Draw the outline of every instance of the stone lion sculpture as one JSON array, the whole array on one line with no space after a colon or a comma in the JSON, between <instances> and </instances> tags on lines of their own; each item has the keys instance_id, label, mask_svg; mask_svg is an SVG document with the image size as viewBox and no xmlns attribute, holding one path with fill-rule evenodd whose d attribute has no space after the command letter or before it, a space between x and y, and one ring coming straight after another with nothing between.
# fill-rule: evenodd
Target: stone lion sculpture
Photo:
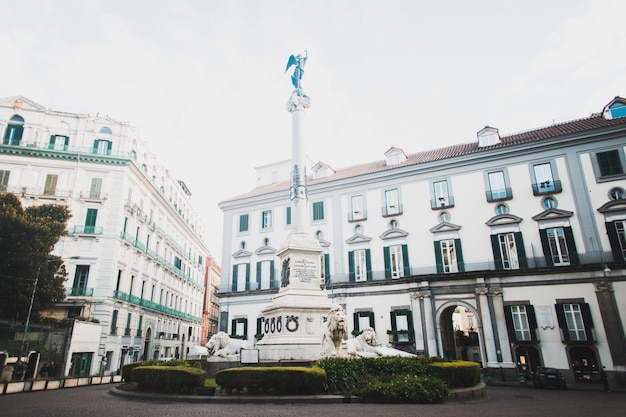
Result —
<instances>
[{"instance_id":1,"label":"stone lion sculpture","mask_svg":"<svg viewBox=\"0 0 626 417\"><path fill-rule=\"evenodd\" d=\"M346 314L344 309L340 306L335 306L330 309L322 339L322 344L324 352L327 356L340 356L340 350L342 341L346 332Z\"/></svg>"},{"instance_id":2,"label":"stone lion sculpture","mask_svg":"<svg viewBox=\"0 0 626 417\"><path fill-rule=\"evenodd\" d=\"M239 354L242 348L250 348L254 346L248 341L231 338L226 332L218 332L211 337L205 346L208 350L209 357L221 357L225 358L231 355Z\"/></svg>"},{"instance_id":3,"label":"stone lion sculpture","mask_svg":"<svg viewBox=\"0 0 626 417\"><path fill-rule=\"evenodd\" d=\"M361 334L354 338L347 340L347 355L367 357L375 357L382 356L377 347L378 343L375 330L371 327L365 327Z\"/></svg>"}]
</instances>

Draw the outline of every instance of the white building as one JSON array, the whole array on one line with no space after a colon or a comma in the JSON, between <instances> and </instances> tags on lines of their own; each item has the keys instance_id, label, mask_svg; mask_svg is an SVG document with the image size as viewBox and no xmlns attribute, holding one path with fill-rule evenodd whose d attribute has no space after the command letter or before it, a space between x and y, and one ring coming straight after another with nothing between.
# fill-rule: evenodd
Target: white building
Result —
<instances>
[{"instance_id":1,"label":"white building","mask_svg":"<svg viewBox=\"0 0 626 417\"><path fill-rule=\"evenodd\" d=\"M161 165L136 134L132 126L105 116L95 116L50 110L23 97L0 99L0 191L18 194L24 206L53 203L67 205L72 212L67 235L57 243L54 254L63 258L68 272L67 297L51 314L57 318L81 316L100 323L96 332L92 326L75 325L67 356L65 373L92 374L102 371L116 372L123 364L143 358L182 357L190 347L201 342L205 263L210 254L203 240L203 225L192 209L191 194L186 185ZM83 333L77 334L77 329L87 329Z\"/></svg>"},{"instance_id":2,"label":"white building","mask_svg":"<svg viewBox=\"0 0 626 417\"><path fill-rule=\"evenodd\" d=\"M328 297L348 311L350 333L369 325L376 328L378 339L399 348L435 356L459 356L480 362L498 378L517 382L518 371L529 374L538 364L563 369L571 382L582 383L595 378L603 365L614 379L626 376L626 345L624 334L626 311L626 241L624 235L626 220L626 116L626 100L616 97L601 112L585 118L503 137L493 126L480 130L474 142L412 154L393 147L384 154L386 159L338 170L320 162L312 167L308 182L310 228L324 250L321 260L321 281ZM220 293L220 329L251 340L268 331L260 313L280 287L276 253L287 240L291 221L288 177L276 172L259 172L256 189L219 203L224 215L222 278ZM457 349L453 313L459 306L472 318L478 345L476 349ZM260 168L266 171L290 164L277 164ZM269 330L287 332L287 328Z\"/></svg>"}]
</instances>

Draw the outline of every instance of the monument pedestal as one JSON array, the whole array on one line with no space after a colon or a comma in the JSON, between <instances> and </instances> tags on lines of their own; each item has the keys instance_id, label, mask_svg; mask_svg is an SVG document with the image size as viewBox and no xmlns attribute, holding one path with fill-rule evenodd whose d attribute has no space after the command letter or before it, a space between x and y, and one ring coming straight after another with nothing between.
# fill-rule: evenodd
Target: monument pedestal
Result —
<instances>
[{"instance_id":1,"label":"monument pedestal","mask_svg":"<svg viewBox=\"0 0 626 417\"><path fill-rule=\"evenodd\" d=\"M320 255L322 251L317 241L305 234L295 233L289 236L288 244L277 253L282 265L281 280L281 288L268 307L262 310L264 321L264 336L256 345L259 350L260 361L297 360L316 360L322 356L323 348L321 343L324 329L324 320L333 304L320 288Z\"/></svg>"}]
</instances>

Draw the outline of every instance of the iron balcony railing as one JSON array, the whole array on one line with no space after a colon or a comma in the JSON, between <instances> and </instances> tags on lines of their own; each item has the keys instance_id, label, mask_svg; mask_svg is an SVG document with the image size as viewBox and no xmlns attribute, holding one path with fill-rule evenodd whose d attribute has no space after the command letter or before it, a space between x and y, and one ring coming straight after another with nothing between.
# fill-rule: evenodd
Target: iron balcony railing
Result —
<instances>
[{"instance_id":1,"label":"iron balcony railing","mask_svg":"<svg viewBox=\"0 0 626 417\"><path fill-rule=\"evenodd\" d=\"M74 287L72 288L66 289L66 296L82 296L89 297L93 296L94 290L94 288L80 287Z\"/></svg>"},{"instance_id":2,"label":"iron balcony railing","mask_svg":"<svg viewBox=\"0 0 626 417\"><path fill-rule=\"evenodd\" d=\"M141 306L163 313L167 314L187 320L192 321L198 322L202 322L202 319L175 309L147 300L141 298L141 297L130 295L124 292L118 290L114 290L113 295L114 298L122 301Z\"/></svg>"}]
</instances>

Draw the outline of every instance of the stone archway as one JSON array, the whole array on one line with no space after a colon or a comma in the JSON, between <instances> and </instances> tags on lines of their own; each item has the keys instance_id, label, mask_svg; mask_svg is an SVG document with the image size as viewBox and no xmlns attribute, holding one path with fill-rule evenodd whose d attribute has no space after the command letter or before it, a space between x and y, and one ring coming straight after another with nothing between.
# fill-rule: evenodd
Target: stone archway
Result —
<instances>
[{"instance_id":1,"label":"stone archway","mask_svg":"<svg viewBox=\"0 0 626 417\"><path fill-rule=\"evenodd\" d=\"M599 372L600 368L595 350L588 346L576 346L570 348L568 353L575 382L580 383L593 383L599 376Z\"/></svg>"},{"instance_id":2,"label":"stone archway","mask_svg":"<svg viewBox=\"0 0 626 417\"><path fill-rule=\"evenodd\" d=\"M478 317L474 309L470 306L464 303L449 303L440 309L439 317L438 317L440 344L440 351L442 356L447 358L461 360L474 361L482 364L482 355L480 343Z\"/></svg>"}]
</instances>

